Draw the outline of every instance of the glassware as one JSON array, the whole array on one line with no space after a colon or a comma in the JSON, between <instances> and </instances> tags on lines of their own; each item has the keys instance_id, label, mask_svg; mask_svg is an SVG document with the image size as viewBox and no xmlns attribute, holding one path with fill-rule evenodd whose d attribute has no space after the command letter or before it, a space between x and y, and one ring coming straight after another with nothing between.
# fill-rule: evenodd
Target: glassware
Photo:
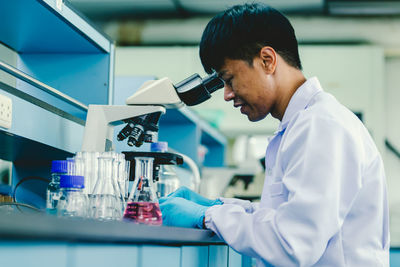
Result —
<instances>
[{"instance_id":1,"label":"glassware","mask_svg":"<svg viewBox=\"0 0 400 267\"><path fill-rule=\"evenodd\" d=\"M176 173L175 168L175 166L171 165L160 165L159 172L159 179L157 183L156 184L158 197L163 197L173 192L179 188L181 184L180 180ZM154 152L167 152L168 150L168 143L166 142L156 142L151 144L151 151Z\"/></svg>"},{"instance_id":2,"label":"glassware","mask_svg":"<svg viewBox=\"0 0 400 267\"><path fill-rule=\"evenodd\" d=\"M46 209L46 213L54 215L58 214L57 213L57 207L61 196L60 187L60 175L66 174L68 171L68 166L67 161L63 160L53 160L52 162L51 173L51 180L48 186L47 185Z\"/></svg>"},{"instance_id":3,"label":"glassware","mask_svg":"<svg viewBox=\"0 0 400 267\"><path fill-rule=\"evenodd\" d=\"M175 191L180 187L180 180L175 171L174 166L170 165L160 165L159 176L159 180L157 183L157 189L158 197L162 197L166 196Z\"/></svg>"},{"instance_id":4,"label":"glassware","mask_svg":"<svg viewBox=\"0 0 400 267\"><path fill-rule=\"evenodd\" d=\"M116 153L115 157L115 161L114 165L115 169L115 173L117 173L116 178L116 183L118 187L119 196L122 205L121 206L121 214L123 214L126 206L126 203L128 199L129 171L129 162L125 160L125 155L123 154L118 154Z\"/></svg>"},{"instance_id":5,"label":"glassware","mask_svg":"<svg viewBox=\"0 0 400 267\"><path fill-rule=\"evenodd\" d=\"M88 202L87 195L83 193L84 183L84 177L75 175L60 175L60 188L61 196L58 205L57 212L58 216L65 217L87 217L87 206Z\"/></svg>"},{"instance_id":6,"label":"glassware","mask_svg":"<svg viewBox=\"0 0 400 267\"><path fill-rule=\"evenodd\" d=\"M139 223L154 225L162 225L162 215L159 206L158 199L153 186L153 163L154 159L149 157L137 157L135 160L135 178L134 185L128 200L124 215L124 219L130 220Z\"/></svg>"},{"instance_id":7,"label":"glassware","mask_svg":"<svg viewBox=\"0 0 400 267\"><path fill-rule=\"evenodd\" d=\"M99 158L98 167L98 178L91 197L91 203L90 216L96 219L105 220L116 220L122 218L122 205L120 196L121 194L117 185L116 180L117 175L114 157L111 152L107 152L102 154Z\"/></svg>"}]
</instances>

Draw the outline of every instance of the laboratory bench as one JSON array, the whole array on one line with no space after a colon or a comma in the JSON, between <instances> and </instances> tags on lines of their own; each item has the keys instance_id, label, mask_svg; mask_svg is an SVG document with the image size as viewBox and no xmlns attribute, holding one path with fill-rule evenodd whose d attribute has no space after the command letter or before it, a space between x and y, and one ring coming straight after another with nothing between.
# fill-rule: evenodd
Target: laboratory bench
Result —
<instances>
[{"instance_id":1,"label":"laboratory bench","mask_svg":"<svg viewBox=\"0 0 400 267\"><path fill-rule=\"evenodd\" d=\"M68 267L91 266L129 266L136 267L173 266L188 267L192 266L217 267L251 266L251 259L243 256L231 249L210 230L157 226L142 225L129 222L117 221L104 222L92 220L61 218L44 215L32 215L6 214L2 213L0 217L0 266L39 266L43 267L56 265Z\"/></svg>"}]
</instances>

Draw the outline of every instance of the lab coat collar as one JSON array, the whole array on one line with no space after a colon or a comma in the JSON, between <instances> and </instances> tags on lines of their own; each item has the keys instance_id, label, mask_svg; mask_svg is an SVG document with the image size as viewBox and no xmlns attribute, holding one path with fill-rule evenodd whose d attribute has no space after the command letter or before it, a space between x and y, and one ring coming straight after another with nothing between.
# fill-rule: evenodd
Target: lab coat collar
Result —
<instances>
[{"instance_id":1,"label":"lab coat collar","mask_svg":"<svg viewBox=\"0 0 400 267\"><path fill-rule=\"evenodd\" d=\"M285 112L281 122L276 133L284 131L290 121L296 113L306 108L311 100L315 95L323 90L321 86L317 77L313 77L306 80L306 82L301 85L296 91L291 98Z\"/></svg>"}]
</instances>

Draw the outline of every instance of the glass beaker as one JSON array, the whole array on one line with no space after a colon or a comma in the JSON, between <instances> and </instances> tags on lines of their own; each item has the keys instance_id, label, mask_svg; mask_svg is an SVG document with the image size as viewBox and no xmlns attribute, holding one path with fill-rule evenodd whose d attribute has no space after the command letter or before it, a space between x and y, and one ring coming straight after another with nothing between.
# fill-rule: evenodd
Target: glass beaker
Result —
<instances>
[{"instance_id":1,"label":"glass beaker","mask_svg":"<svg viewBox=\"0 0 400 267\"><path fill-rule=\"evenodd\" d=\"M153 184L153 163L154 159L149 157L137 157L135 160L135 179L134 186L129 197L126 209L125 208L124 218L139 223L154 225L162 225L162 216L158 201Z\"/></svg>"},{"instance_id":2,"label":"glass beaker","mask_svg":"<svg viewBox=\"0 0 400 267\"><path fill-rule=\"evenodd\" d=\"M116 175L114 165L114 161L113 157L109 154L103 153L103 155L97 159L99 160L98 164L98 178L91 197L91 207L90 216L96 219L103 220L117 220L122 217L121 204L122 206L121 200L119 197L120 194L119 189L116 183Z\"/></svg>"},{"instance_id":3,"label":"glass beaker","mask_svg":"<svg viewBox=\"0 0 400 267\"><path fill-rule=\"evenodd\" d=\"M159 180L157 183L157 188L158 196L160 197L164 197L177 190L180 186L180 180L175 171L175 169L173 165L160 165L159 176Z\"/></svg>"},{"instance_id":4,"label":"glass beaker","mask_svg":"<svg viewBox=\"0 0 400 267\"><path fill-rule=\"evenodd\" d=\"M115 163L114 165L116 169L117 177L116 182L120 193L119 197L121 200L122 205L121 208L121 214L123 214L125 210L126 206L126 203L128 199L128 195L129 175L129 164L130 162L125 160L125 155L123 154L116 154Z\"/></svg>"},{"instance_id":5,"label":"glass beaker","mask_svg":"<svg viewBox=\"0 0 400 267\"><path fill-rule=\"evenodd\" d=\"M180 180L175 171L175 167L172 165L160 165L158 174L159 178L158 182L156 183L157 191L157 197L164 197L168 195L176 190L180 187ZM168 142L155 142L151 144L151 152L159 152L164 153L168 151Z\"/></svg>"},{"instance_id":6,"label":"glass beaker","mask_svg":"<svg viewBox=\"0 0 400 267\"><path fill-rule=\"evenodd\" d=\"M85 188L84 192L89 196L90 199L92 192L93 194L94 187L97 181L98 173L98 159L101 153L97 152L88 152L84 151L82 152L77 152L74 158L75 159L76 169L76 173L79 175L83 175L85 180Z\"/></svg>"}]
</instances>

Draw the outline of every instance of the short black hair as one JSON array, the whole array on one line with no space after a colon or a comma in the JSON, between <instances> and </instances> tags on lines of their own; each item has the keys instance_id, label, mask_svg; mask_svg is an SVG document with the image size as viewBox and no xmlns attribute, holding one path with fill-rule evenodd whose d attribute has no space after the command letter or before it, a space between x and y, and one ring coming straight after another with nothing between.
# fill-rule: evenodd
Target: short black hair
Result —
<instances>
[{"instance_id":1,"label":"short black hair","mask_svg":"<svg viewBox=\"0 0 400 267\"><path fill-rule=\"evenodd\" d=\"M251 67L254 58L263 46L271 46L289 65L301 70L302 68L298 51L298 45L294 30L288 19L277 10L261 3L251 3L253 4L236 5L216 15L207 25L203 33L200 44L200 56L203 67L207 73L211 73L215 70L219 71L224 63L225 59L238 59L247 61Z\"/></svg>"}]
</instances>

